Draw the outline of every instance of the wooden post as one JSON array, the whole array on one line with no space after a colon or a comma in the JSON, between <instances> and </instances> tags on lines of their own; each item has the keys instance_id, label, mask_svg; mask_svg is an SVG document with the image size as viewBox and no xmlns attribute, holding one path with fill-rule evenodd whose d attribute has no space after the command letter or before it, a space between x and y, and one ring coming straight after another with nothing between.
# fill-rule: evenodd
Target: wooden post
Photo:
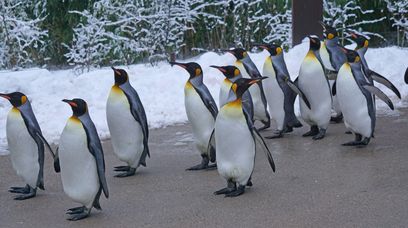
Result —
<instances>
[{"instance_id":1,"label":"wooden post","mask_svg":"<svg viewBox=\"0 0 408 228\"><path fill-rule=\"evenodd\" d=\"M318 22L322 20L323 12L323 0L292 0L292 46L299 44L307 35L317 35L322 38L322 34L323 30L321 26Z\"/></svg>"}]
</instances>

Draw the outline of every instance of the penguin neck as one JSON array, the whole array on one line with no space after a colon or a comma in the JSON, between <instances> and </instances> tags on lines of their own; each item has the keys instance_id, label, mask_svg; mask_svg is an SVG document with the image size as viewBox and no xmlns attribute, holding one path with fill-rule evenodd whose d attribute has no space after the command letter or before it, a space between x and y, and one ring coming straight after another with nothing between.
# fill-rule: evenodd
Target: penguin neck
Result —
<instances>
[{"instance_id":1,"label":"penguin neck","mask_svg":"<svg viewBox=\"0 0 408 228\"><path fill-rule=\"evenodd\" d=\"M363 47L359 48L357 49L356 47L355 51L361 56L359 57L364 56L368 49L367 47Z\"/></svg>"},{"instance_id":2,"label":"penguin neck","mask_svg":"<svg viewBox=\"0 0 408 228\"><path fill-rule=\"evenodd\" d=\"M328 47L332 47L337 45L339 42L339 38L337 37L332 38L334 39L325 39L325 41L324 41L326 46Z\"/></svg>"},{"instance_id":3,"label":"penguin neck","mask_svg":"<svg viewBox=\"0 0 408 228\"><path fill-rule=\"evenodd\" d=\"M203 84L203 76L202 74L191 78L190 77L188 81L191 85L192 84L193 87L197 87Z\"/></svg>"},{"instance_id":4,"label":"penguin neck","mask_svg":"<svg viewBox=\"0 0 408 228\"><path fill-rule=\"evenodd\" d=\"M272 62L272 66L275 66L284 64L284 61L283 54L278 54L280 55L270 56L272 61L270 62Z\"/></svg>"},{"instance_id":5,"label":"penguin neck","mask_svg":"<svg viewBox=\"0 0 408 228\"><path fill-rule=\"evenodd\" d=\"M232 83L236 82L238 79L242 78L242 75L240 74L231 78L225 78L228 80Z\"/></svg>"}]
</instances>

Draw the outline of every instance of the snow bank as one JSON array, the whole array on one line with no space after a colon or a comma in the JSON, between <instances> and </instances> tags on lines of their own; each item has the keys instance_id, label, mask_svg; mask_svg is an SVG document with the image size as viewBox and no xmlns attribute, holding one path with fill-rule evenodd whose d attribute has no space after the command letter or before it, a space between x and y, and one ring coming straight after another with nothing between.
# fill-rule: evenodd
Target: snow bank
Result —
<instances>
[{"instance_id":1,"label":"snow bank","mask_svg":"<svg viewBox=\"0 0 408 228\"><path fill-rule=\"evenodd\" d=\"M27 95L32 103L34 111L45 136L51 143L57 143L66 121L71 114L70 106L60 101L65 98L71 99L77 97L82 98L88 102L90 114L102 139L108 138L109 134L105 114L107 96L114 81L112 69L108 68L103 68L76 76L71 70L49 71L42 69L31 69L15 72L1 71L0 76L1 92L21 91ZM188 77L187 72L178 66L172 67L165 63L161 63L157 66L153 67L149 65L140 64L127 67L123 67L129 74L131 83L138 92L146 110L148 120L150 128L158 128L177 123L187 122L184 106L184 84ZM397 107L407 104L408 87L403 83L403 76L407 66L403 64L403 59L408 59L408 50L395 47L387 47L388 48L370 49L367 53L367 60L372 69L386 76L392 81L401 92L404 100L400 101L389 89L381 87L385 93L391 97ZM212 65L224 65L233 64L235 58L229 54L220 55L210 52L193 59L202 66L204 73L204 80L216 102L218 102L219 84L225 78L218 70L208 67ZM284 56L292 79L296 77L302 61L308 49L308 43L306 42L293 48ZM5 131L7 114L11 106L5 99L0 99L0 154L7 154L6 129ZM266 51L258 53L251 53L250 56L262 72L263 61L267 55ZM387 110L386 106L379 101L380 110ZM387 114L392 112L379 111Z\"/></svg>"}]
</instances>

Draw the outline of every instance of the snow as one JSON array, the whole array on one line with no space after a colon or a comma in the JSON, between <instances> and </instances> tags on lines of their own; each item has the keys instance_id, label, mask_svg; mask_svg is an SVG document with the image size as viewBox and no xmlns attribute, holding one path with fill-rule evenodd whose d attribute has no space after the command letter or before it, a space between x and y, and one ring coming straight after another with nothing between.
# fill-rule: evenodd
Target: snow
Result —
<instances>
[{"instance_id":1,"label":"snow","mask_svg":"<svg viewBox=\"0 0 408 228\"><path fill-rule=\"evenodd\" d=\"M45 137L52 143L57 143L66 121L72 113L70 107L60 100L66 98L71 99L77 97L82 98L88 102L90 114L99 132L101 139L107 139L109 135L105 113L106 101L111 87L114 81L112 69L106 67L76 76L72 70L66 70L50 71L37 68L14 72L10 71L0 71L0 82L3 92L21 91L28 96ZM123 67L129 74L131 83L137 91L145 107L150 128L158 128L179 123L185 123L187 119L184 108L184 85L188 77L187 72L182 68L162 62L155 66L140 64ZM403 98L401 102L389 89L379 86L393 101L397 108L408 105L408 88L402 79L407 66L402 64L404 59L408 59L408 49L393 47L369 49L366 55L368 63L372 69L385 76L393 82L400 91ZM209 52L188 61L197 61L202 67L204 74L204 81L217 103L218 101L219 86L224 77L218 70L208 67L212 65L231 65L235 60L233 56L229 54L220 55L213 52ZM294 47L285 54L285 58L292 80L296 77L302 61L308 49L308 41ZM4 99L0 99L0 154L7 154L6 129L6 122L7 114L11 107L10 103ZM267 55L266 51L258 53L249 53L261 73L264 60ZM378 100L379 114L398 115L398 112L390 112L382 102ZM298 113L298 105L295 104L296 109Z\"/></svg>"}]
</instances>

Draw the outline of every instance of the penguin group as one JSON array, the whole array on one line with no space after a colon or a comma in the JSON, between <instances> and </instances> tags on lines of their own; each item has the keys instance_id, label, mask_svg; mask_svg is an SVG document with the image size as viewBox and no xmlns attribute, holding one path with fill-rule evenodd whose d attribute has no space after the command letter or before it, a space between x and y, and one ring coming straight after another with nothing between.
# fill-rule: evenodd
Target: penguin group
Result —
<instances>
[{"instance_id":1,"label":"penguin group","mask_svg":"<svg viewBox=\"0 0 408 228\"><path fill-rule=\"evenodd\" d=\"M235 197L245 193L246 187L253 185L252 178L257 150L263 150L273 173L276 169L274 159L260 131L271 127L271 121L275 122L276 130L274 134L264 138L273 139L280 138L303 125L295 114L295 99L299 96L300 117L311 129L302 135L319 141L325 137L330 122L344 122L347 129L356 136L354 140L343 144L345 146L366 146L374 135L376 122L376 96L394 110L393 102L373 83L381 83L401 98L398 89L385 77L370 69L364 55L368 48L369 41L365 36L353 33L351 37L357 45L353 51L340 45L337 29L321 22L324 30L324 39L320 40L318 36L309 35L309 49L300 67L299 74L296 79L292 81L285 62L283 48L276 44L254 44L253 48L259 48L268 52L261 74L245 49L235 48L222 51L232 54L237 60L232 64L224 66L211 65L225 77L220 86L218 106L203 81L204 75L202 67L196 62L170 62L170 64L183 68L188 76L184 88L185 110L192 129L195 145L201 157L200 163L186 169L191 171L196 170L217 169L219 174L226 182L226 187L215 191L214 194ZM82 206L67 209L68 220L78 220L88 217L93 208L101 210L99 200L102 194L108 199L109 192L105 174L106 169L103 148L95 126L90 116L86 101L80 98L62 99L73 110L61 134L58 146L55 152L44 137L27 96L20 92L14 92L0 95L11 103L12 107L7 117L6 131L12 166L25 183L25 187L11 187L9 192L19 194L13 199L23 200L35 197L38 188L44 190L44 151L48 149L53 159L55 172L60 173L64 192L73 201ZM129 81L129 76L125 70L112 67L115 80L106 102L106 116L114 154L124 165L114 167L115 176L120 178L134 175L140 166L146 166L146 158L150 157L149 142L149 131L146 113L141 100ZM408 85L408 68L404 78Z\"/></svg>"}]
</instances>

